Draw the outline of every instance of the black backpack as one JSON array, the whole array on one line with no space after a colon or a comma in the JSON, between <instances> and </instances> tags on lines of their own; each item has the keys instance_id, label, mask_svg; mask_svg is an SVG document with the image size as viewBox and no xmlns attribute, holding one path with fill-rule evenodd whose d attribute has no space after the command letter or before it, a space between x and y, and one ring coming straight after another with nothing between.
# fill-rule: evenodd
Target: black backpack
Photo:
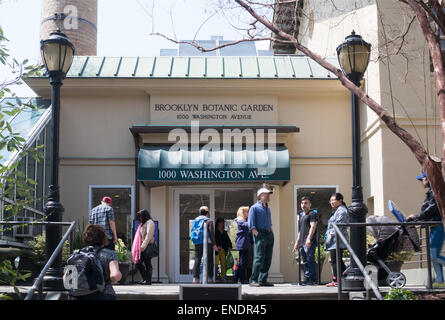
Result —
<instances>
[{"instance_id":1,"label":"black backpack","mask_svg":"<svg viewBox=\"0 0 445 320\"><path fill-rule=\"evenodd\" d=\"M73 296L84 296L103 291L105 287L105 273L99 257L99 253L102 248L97 249L91 246L88 246L72 254L67 261L67 265L64 274L64 280L65 286L68 290L69 294Z\"/></svg>"}]
</instances>

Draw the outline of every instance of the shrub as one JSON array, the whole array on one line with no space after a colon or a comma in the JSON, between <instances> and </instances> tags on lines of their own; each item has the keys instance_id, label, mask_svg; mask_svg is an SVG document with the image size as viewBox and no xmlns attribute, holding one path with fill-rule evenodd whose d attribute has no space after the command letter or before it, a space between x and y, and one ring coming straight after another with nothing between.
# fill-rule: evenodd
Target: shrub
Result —
<instances>
[{"instance_id":1,"label":"shrub","mask_svg":"<svg viewBox=\"0 0 445 320\"><path fill-rule=\"evenodd\" d=\"M405 289L399 288L392 288L386 295L384 299L385 300L416 300L417 298L412 291L409 291Z\"/></svg>"},{"instance_id":2,"label":"shrub","mask_svg":"<svg viewBox=\"0 0 445 320\"><path fill-rule=\"evenodd\" d=\"M30 241L29 244L32 249L33 253L32 259L35 261L45 261L45 246L46 242L45 233L44 231L41 235L36 236L34 240ZM66 262L68 260L70 253L70 248L68 240L64 243L62 250L62 260Z\"/></svg>"}]
</instances>

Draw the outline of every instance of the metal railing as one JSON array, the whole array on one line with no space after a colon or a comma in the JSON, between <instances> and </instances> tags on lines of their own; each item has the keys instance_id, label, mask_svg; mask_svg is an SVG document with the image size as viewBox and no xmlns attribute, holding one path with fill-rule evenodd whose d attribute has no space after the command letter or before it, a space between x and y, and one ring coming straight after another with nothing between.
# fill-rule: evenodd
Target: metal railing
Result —
<instances>
[{"instance_id":1,"label":"metal railing","mask_svg":"<svg viewBox=\"0 0 445 320\"><path fill-rule=\"evenodd\" d=\"M42 298L42 291L41 284L46 273L62 250L64 242L68 239L74 229L76 223L75 221L69 222L57 222L41 221L36 222L32 222L29 224L40 225L52 225L69 226L68 230L67 230L54 251L50 257L41 271L39 275L35 280L31 288L25 298L25 300L30 300L36 290L39 290L40 296ZM0 221L0 225L24 225L23 221Z\"/></svg>"},{"instance_id":2,"label":"metal railing","mask_svg":"<svg viewBox=\"0 0 445 320\"><path fill-rule=\"evenodd\" d=\"M384 300L378 288L369 276L365 270L365 268L347 241L344 236L339 229L336 223L333 224L336 238L341 240L346 247L350 254L352 259L356 262L357 266L360 270L369 286L373 291L378 300ZM341 261L342 257L340 255L340 242L337 239L336 243L336 268L339 275L342 269L341 268ZM342 300L342 278L343 277L339 276L338 283L338 300Z\"/></svg>"},{"instance_id":3,"label":"metal railing","mask_svg":"<svg viewBox=\"0 0 445 320\"><path fill-rule=\"evenodd\" d=\"M414 221L412 222L398 222L376 223L368 223L364 222L344 223L333 224L336 235L344 243L360 270L364 275L366 280L371 288L376 286L368 281L371 280L365 271L363 265L359 260L357 256L350 246L348 242L340 231L338 226L353 227L358 227L363 226L367 227L374 226L419 226L425 229L426 248L427 270L427 289L432 292L432 278L431 259L430 240L429 242L430 234L430 228L436 226L441 225L443 222L419 221ZM336 241L337 266L337 270L341 270L340 267L340 260L339 243L340 242ZM342 291L341 278L338 282L338 296L340 300Z\"/></svg>"}]
</instances>

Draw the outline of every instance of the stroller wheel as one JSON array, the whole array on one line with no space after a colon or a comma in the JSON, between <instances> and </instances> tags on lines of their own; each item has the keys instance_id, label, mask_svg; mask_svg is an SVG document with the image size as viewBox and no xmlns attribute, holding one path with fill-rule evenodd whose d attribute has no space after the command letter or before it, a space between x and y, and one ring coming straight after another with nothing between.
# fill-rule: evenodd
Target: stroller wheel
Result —
<instances>
[{"instance_id":1,"label":"stroller wheel","mask_svg":"<svg viewBox=\"0 0 445 320\"><path fill-rule=\"evenodd\" d=\"M391 272L386 279L388 284L391 288L401 288L405 286L406 282L406 278L404 274L399 272Z\"/></svg>"}]
</instances>

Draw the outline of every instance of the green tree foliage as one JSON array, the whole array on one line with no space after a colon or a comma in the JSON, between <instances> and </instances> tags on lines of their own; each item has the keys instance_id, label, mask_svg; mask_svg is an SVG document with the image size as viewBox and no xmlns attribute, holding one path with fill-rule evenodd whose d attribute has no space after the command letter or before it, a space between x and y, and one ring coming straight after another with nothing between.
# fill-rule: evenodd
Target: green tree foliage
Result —
<instances>
[{"instance_id":1,"label":"green tree foliage","mask_svg":"<svg viewBox=\"0 0 445 320\"><path fill-rule=\"evenodd\" d=\"M0 25L0 66L1 74L5 76L0 79L0 100L6 97L12 98L12 102L8 100L0 106L0 151L6 150L10 153L17 152L20 159L27 154L39 162L44 157L40 151L42 145L35 148L28 148L25 144L25 140L11 125L9 120L24 112L29 112L38 108L32 104L22 101L10 88L10 86L22 84L22 78L32 75L40 74L39 68L30 64L27 59L21 62L11 56L7 47L8 40L5 36L2 28ZM22 212L25 207L31 207L34 202L34 189L36 181L26 177L25 173L18 169L19 161L9 164L0 156L0 190L1 200L9 199L15 202L4 202L4 211L6 214L5 220L10 219ZM13 227L0 226L0 231L4 231ZM16 196L14 200L14 192Z\"/></svg>"},{"instance_id":2,"label":"green tree foliage","mask_svg":"<svg viewBox=\"0 0 445 320\"><path fill-rule=\"evenodd\" d=\"M44 157L40 151L41 146L34 148L28 148L25 144L25 140L11 125L9 120L14 118L22 112L28 112L38 108L32 104L24 102L9 88L13 85L21 85L24 77L41 74L39 68L30 64L28 60L20 62L10 55L7 45L8 41L1 26L0 27L0 100L6 97L10 97L13 102L9 101L0 105L0 151L6 150L10 153L18 153L19 159L26 155L30 156L38 161ZM4 220L13 219L17 215L23 212L25 207L32 207L34 200L34 188L37 182L32 179L27 178L24 172L18 170L19 161L9 164L5 164L5 159L0 158L0 200L14 200L13 202L3 202L5 215ZM23 274L8 260L4 260L0 265L0 285L7 285L12 286L17 297L21 299L21 295L15 283L20 280L24 281L32 275L29 273ZM0 294L0 300L9 299L13 298L5 294ZM10 227L0 226L0 232L14 227ZM16 196L14 199L14 192Z\"/></svg>"},{"instance_id":3,"label":"green tree foliage","mask_svg":"<svg viewBox=\"0 0 445 320\"><path fill-rule=\"evenodd\" d=\"M16 285L16 282L19 280L24 281L31 276L31 273L22 274L14 267L10 260L4 260L0 265L0 285L7 285L12 286L16 295L21 299L21 294L19 290ZM13 298L6 294L0 294L0 300L10 300Z\"/></svg>"}]
</instances>

